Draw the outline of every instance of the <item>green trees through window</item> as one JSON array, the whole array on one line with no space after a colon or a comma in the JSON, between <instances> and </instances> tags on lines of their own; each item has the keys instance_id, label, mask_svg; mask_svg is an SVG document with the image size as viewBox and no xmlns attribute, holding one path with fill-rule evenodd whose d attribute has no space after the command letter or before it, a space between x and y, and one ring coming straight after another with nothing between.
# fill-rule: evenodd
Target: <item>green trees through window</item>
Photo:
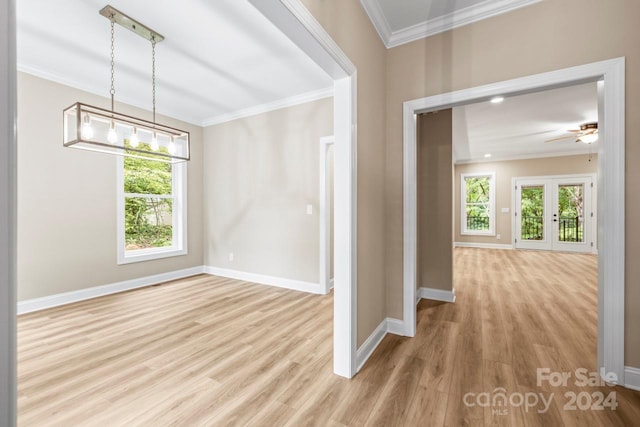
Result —
<instances>
[{"instance_id":1,"label":"green trees through window","mask_svg":"<svg viewBox=\"0 0 640 427\"><path fill-rule=\"evenodd\" d=\"M522 186L521 191L521 239L526 240L543 240L544 236L544 206L545 202L544 197L544 186Z\"/></svg>"},{"instance_id":2,"label":"green trees through window","mask_svg":"<svg viewBox=\"0 0 640 427\"><path fill-rule=\"evenodd\" d=\"M490 194L491 176L475 176L473 177L465 177L465 187L466 191L465 206L466 212L467 230L486 231L490 231Z\"/></svg>"},{"instance_id":3,"label":"green trees through window","mask_svg":"<svg viewBox=\"0 0 640 427\"><path fill-rule=\"evenodd\" d=\"M557 190L558 196L557 217L553 217L558 221L558 240L564 242L583 242L584 202L584 185L560 185ZM521 239L526 240L544 240L545 202L544 186L540 185L521 187Z\"/></svg>"},{"instance_id":4,"label":"green trees through window","mask_svg":"<svg viewBox=\"0 0 640 427\"><path fill-rule=\"evenodd\" d=\"M124 157L125 231L126 251L171 246L173 243L173 228L172 165L167 163L130 157Z\"/></svg>"}]
</instances>

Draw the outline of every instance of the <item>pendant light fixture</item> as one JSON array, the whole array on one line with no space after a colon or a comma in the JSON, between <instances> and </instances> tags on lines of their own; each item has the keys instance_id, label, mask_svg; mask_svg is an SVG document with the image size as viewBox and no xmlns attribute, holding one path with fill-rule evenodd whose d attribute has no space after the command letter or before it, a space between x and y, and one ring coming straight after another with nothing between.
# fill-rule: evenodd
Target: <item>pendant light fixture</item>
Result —
<instances>
[{"instance_id":1,"label":"pendant light fixture","mask_svg":"<svg viewBox=\"0 0 640 427\"><path fill-rule=\"evenodd\" d=\"M110 88L111 110L77 102L63 111L64 131L63 146L100 152L173 163L188 161L190 157L190 139L189 132L156 123L156 77L155 54L156 43L165 40L163 36L107 4L99 13L109 19L111 31L111 84ZM115 112L115 23L123 26L151 42L152 51L152 102L153 108L151 121Z\"/></svg>"}]
</instances>

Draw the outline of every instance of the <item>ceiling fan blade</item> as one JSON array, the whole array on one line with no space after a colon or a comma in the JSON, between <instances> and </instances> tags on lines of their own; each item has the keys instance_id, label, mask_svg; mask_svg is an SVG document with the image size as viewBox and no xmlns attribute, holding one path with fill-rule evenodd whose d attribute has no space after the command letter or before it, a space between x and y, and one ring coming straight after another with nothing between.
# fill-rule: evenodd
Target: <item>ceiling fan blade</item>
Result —
<instances>
[{"instance_id":1,"label":"ceiling fan blade","mask_svg":"<svg viewBox=\"0 0 640 427\"><path fill-rule=\"evenodd\" d=\"M565 135L565 136L557 138L546 140L545 139L545 143L553 142L562 140L571 138L575 138L575 135Z\"/></svg>"},{"instance_id":2,"label":"ceiling fan blade","mask_svg":"<svg viewBox=\"0 0 640 427\"><path fill-rule=\"evenodd\" d=\"M578 133L582 131L579 129L569 129L571 130L567 130L567 132Z\"/></svg>"}]
</instances>

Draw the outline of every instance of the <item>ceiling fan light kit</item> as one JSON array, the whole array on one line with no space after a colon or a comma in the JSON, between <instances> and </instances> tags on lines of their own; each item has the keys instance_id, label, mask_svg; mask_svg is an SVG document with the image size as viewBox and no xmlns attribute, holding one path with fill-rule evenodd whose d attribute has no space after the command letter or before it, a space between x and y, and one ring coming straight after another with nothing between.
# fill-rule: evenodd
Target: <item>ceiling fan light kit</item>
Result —
<instances>
[{"instance_id":1,"label":"ceiling fan light kit","mask_svg":"<svg viewBox=\"0 0 640 427\"><path fill-rule=\"evenodd\" d=\"M588 123L581 124L579 129L568 130L571 134L561 137L544 141L547 142L553 142L562 140L570 138L575 138L575 142L581 142L589 145L595 143L598 139L598 122L590 122Z\"/></svg>"},{"instance_id":2,"label":"ceiling fan light kit","mask_svg":"<svg viewBox=\"0 0 640 427\"><path fill-rule=\"evenodd\" d=\"M591 134L586 134L579 137L579 141L584 143L589 144L595 143L598 139L598 134L596 133L589 133Z\"/></svg>"},{"instance_id":3,"label":"ceiling fan light kit","mask_svg":"<svg viewBox=\"0 0 640 427\"><path fill-rule=\"evenodd\" d=\"M190 132L156 123L155 44L165 39L162 35L107 4L99 13L109 19L111 27L111 86L110 90L111 108L107 109L93 106L79 102L75 103L63 111L63 146L87 150L172 163L184 162L190 160ZM147 120L119 113L114 110L115 90L115 80L114 29L116 23L150 41L152 48L152 101L153 107L152 120Z\"/></svg>"}]
</instances>

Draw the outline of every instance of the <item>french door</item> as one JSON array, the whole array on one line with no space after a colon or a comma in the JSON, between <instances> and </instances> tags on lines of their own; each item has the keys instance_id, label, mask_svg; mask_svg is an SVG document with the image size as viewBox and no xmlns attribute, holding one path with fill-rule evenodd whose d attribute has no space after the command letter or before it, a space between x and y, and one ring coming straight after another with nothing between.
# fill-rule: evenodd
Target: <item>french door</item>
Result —
<instances>
[{"instance_id":1,"label":"french door","mask_svg":"<svg viewBox=\"0 0 640 427\"><path fill-rule=\"evenodd\" d=\"M593 252L593 235L594 214L592 209L593 191L593 180L591 176L567 176L550 178L515 178L515 213L516 231L515 242L516 248L577 252Z\"/></svg>"}]
</instances>

